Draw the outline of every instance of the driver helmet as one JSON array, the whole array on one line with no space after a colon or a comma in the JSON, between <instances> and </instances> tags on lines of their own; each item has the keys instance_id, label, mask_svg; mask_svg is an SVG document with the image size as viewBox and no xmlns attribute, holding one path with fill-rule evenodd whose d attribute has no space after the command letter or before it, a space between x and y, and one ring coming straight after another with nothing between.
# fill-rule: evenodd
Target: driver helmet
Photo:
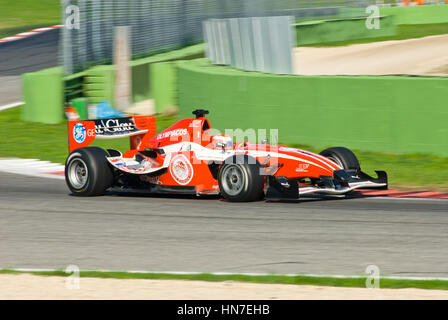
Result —
<instances>
[{"instance_id":1,"label":"driver helmet","mask_svg":"<svg viewBox=\"0 0 448 320\"><path fill-rule=\"evenodd\" d=\"M216 135L212 137L212 139L211 143L214 148L220 149L224 148L225 149L229 149L233 148L233 142L232 138L227 135L223 134L219 135Z\"/></svg>"}]
</instances>

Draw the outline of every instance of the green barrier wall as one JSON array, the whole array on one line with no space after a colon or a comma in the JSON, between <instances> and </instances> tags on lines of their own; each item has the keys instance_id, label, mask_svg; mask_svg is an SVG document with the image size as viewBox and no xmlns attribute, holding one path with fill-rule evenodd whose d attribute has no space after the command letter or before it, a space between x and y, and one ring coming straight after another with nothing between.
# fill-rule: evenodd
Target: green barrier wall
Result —
<instances>
[{"instance_id":1,"label":"green barrier wall","mask_svg":"<svg viewBox=\"0 0 448 320\"><path fill-rule=\"evenodd\" d=\"M23 93L26 104L23 110L23 120L48 123L57 123L64 120L64 102L77 98L84 97L88 98L90 103L97 103L102 100L109 100L114 106L114 89L115 73L114 66L106 65L97 66L79 73L64 77L62 67L47 69L32 73L23 74ZM132 70L132 90L133 102L139 102L156 96L161 100L156 102L158 112L162 112L165 107L170 107L175 101L176 83L173 72L173 68L165 75L166 68L162 68L158 71L151 72L151 66L156 63L181 59L195 59L204 55L204 43L193 46L132 61L130 63ZM156 84L156 75L161 77L161 82L166 88ZM153 86L157 92L153 94Z\"/></svg>"},{"instance_id":2,"label":"green barrier wall","mask_svg":"<svg viewBox=\"0 0 448 320\"><path fill-rule=\"evenodd\" d=\"M179 105L181 116L191 116L191 111L198 107L209 109L212 126L222 130L239 128L243 129L254 128L279 129L279 141L286 144L297 143L319 147L334 146L344 146L355 149L396 153L424 153L448 156L448 78L439 77L361 76L283 76L239 71L226 67L213 66L205 59L178 62Z\"/></svg>"},{"instance_id":3,"label":"green barrier wall","mask_svg":"<svg viewBox=\"0 0 448 320\"><path fill-rule=\"evenodd\" d=\"M387 36L396 35L396 29L395 18L392 16L380 17L380 29L368 29L366 26L366 18L359 18L340 20L319 21L297 24L296 23L297 45L307 45L316 43L340 41Z\"/></svg>"},{"instance_id":4,"label":"green barrier wall","mask_svg":"<svg viewBox=\"0 0 448 320\"><path fill-rule=\"evenodd\" d=\"M151 65L150 74L150 81L152 84L152 90L155 103L155 109L156 113L162 113L166 110L177 110L177 73L175 63L169 62L162 62L160 63L155 63Z\"/></svg>"},{"instance_id":5,"label":"green barrier wall","mask_svg":"<svg viewBox=\"0 0 448 320\"><path fill-rule=\"evenodd\" d=\"M61 122L64 118L64 96L63 77L60 68L52 68L37 72L24 74L22 77L23 85L23 94L25 98L26 104L23 110L22 119L26 121L42 122L45 123L53 124Z\"/></svg>"},{"instance_id":6,"label":"green barrier wall","mask_svg":"<svg viewBox=\"0 0 448 320\"><path fill-rule=\"evenodd\" d=\"M89 120L88 113L88 104L89 102L87 98L76 98L72 100L71 99L72 105L76 110L80 118L80 120Z\"/></svg>"},{"instance_id":7,"label":"green barrier wall","mask_svg":"<svg viewBox=\"0 0 448 320\"><path fill-rule=\"evenodd\" d=\"M155 98L153 91L154 82L155 78L151 76L151 69L154 63L174 61L182 59L185 60L199 58L204 56L205 45L203 44L196 45L156 55L145 58L135 60L131 62L132 73L133 101L138 102L152 98Z\"/></svg>"},{"instance_id":8,"label":"green barrier wall","mask_svg":"<svg viewBox=\"0 0 448 320\"><path fill-rule=\"evenodd\" d=\"M193 59L204 56L204 44L197 45L165 53L159 54L153 56L132 61L130 62L132 77L132 92L133 102L138 102L149 99L154 98L153 87L157 86L155 82L155 77L151 75L151 71L152 65L161 62L173 61L181 59ZM91 68L82 73L84 85L83 94L93 103L97 103L102 100L109 100L114 106L114 89L115 73L114 66L110 65L104 65ZM168 84L163 74L159 72L162 78L161 80ZM159 103L156 102L159 106L166 105L166 100ZM167 94L157 95L163 99L167 98ZM173 86L164 91L176 90ZM163 106L159 111L163 111Z\"/></svg>"},{"instance_id":9,"label":"green barrier wall","mask_svg":"<svg viewBox=\"0 0 448 320\"><path fill-rule=\"evenodd\" d=\"M396 24L425 24L444 23L448 23L448 4L441 4L439 5L424 5L418 6L396 7L386 7L380 8L381 15L396 15Z\"/></svg>"},{"instance_id":10,"label":"green barrier wall","mask_svg":"<svg viewBox=\"0 0 448 320\"><path fill-rule=\"evenodd\" d=\"M108 100L113 106L115 98L114 96L115 76L115 70L114 66L110 65L104 66L96 66L90 69L86 70L83 79L83 96L88 98L89 102L94 104L98 103L103 100Z\"/></svg>"}]
</instances>

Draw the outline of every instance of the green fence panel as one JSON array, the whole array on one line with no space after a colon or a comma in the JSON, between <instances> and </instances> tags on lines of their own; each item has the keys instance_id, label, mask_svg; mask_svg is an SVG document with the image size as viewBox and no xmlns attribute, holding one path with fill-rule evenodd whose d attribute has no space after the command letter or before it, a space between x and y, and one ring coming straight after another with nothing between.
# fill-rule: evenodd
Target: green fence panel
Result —
<instances>
[{"instance_id":1,"label":"green fence panel","mask_svg":"<svg viewBox=\"0 0 448 320\"><path fill-rule=\"evenodd\" d=\"M203 57L205 48L204 44L199 44L197 45L191 46L177 50L159 54L144 58L135 60L130 63L132 70L132 90L133 102L138 102L149 99L154 98L154 86L158 85L153 83L155 77L151 74L160 74L163 78L163 75L158 72L154 73L151 71L153 64L161 62L167 62L181 59L186 60Z\"/></svg>"},{"instance_id":2,"label":"green fence panel","mask_svg":"<svg viewBox=\"0 0 448 320\"><path fill-rule=\"evenodd\" d=\"M156 63L166 61L172 61L180 59L192 59L202 57L204 53L204 44L193 46L136 60L130 62L132 77L132 99L134 103L143 101L148 99L153 98L153 81L151 75L151 66ZM114 65L105 65L103 66L96 66L85 71L83 76L84 82L83 88L84 96L88 98L90 103L97 103L102 100L109 100L114 107L114 95L115 73Z\"/></svg>"},{"instance_id":3,"label":"green fence panel","mask_svg":"<svg viewBox=\"0 0 448 320\"><path fill-rule=\"evenodd\" d=\"M36 72L23 74L23 93L26 104L23 110L23 120L48 123L56 123L64 120L64 102L68 102L76 98L86 97L90 103L97 103L103 100L109 100L114 107L114 99L115 70L113 65L105 65L94 67L76 74L65 76L61 67L46 69ZM150 67L153 63L183 59L192 59L204 56L204 44L200 44L132 61L130 65L132 69L132 92L133 102L138 102L152 98L152 87L150 81ZM162 92L161 96L162 109L173 101L171 92L158 87L157 92ZM162 78L162 82L168 79Z\"/></svg>"},{"instance_id":4,"label":"green fence panel","mask_svg":"<svg viewBox=\"0 0 448 320\"><path fill-rule=\"evenodd\" d=\"M151 64L150 75L150 80L152 84L152 89L155 105L156 113L163 113L167 110L177 109L177 77L175 64L171 62L163 62L161 63L157 63Z\"/></svg>"},{"instance_id":5,"label":"green fence panel","mask_svg":"<svg viewBox=\"0 0 448 320\"><path fill-rule=\"evenodd\" d=\"M86 98L78 98L71 100L72 106L76 109L81 120L88 120L88 99Z\"/></svg>"},{"instance_id":6,"label":"green fence panel","mask_svg":"<svg viewBox=\"0 0 448 320\"><path fill-rule=\"evenodd\" d=\"M448 77L364 76L281 76L250 72L244 72L226 67L212 66L205 58L192 61L178 61L179 105L181 116L191 116L191 111L198 106L209 109L212 126L222 131L226 129L279 129L279 142L287 144L295 143L319 147L336 146L344 146L355 149L396 153L421 153L448 156Z\"/></svg>"},{"instance_id":7,"label":"green fence panel","mask_svg":"<svg viewBox=\"0 0 448 320\"><path fill-rule=\"evenodd\" d=\"M297 44L300 45L306 45L318 43L341 41L389 36L395 35L397 31L394 16L385 16L379 18L380 29L368 29L366 26L366 18L357 18L341 20L318 21L296 24Z\"/></svg>"},{"instance_id":8,"label":"green fence panel","mask_svg":"<svg viewBox=\"0 0 448 320\"><path fill-rule=\"evenodd\" d=\"M381 15L395 15L397 24L423 24L448 23L448 4L441 4L437 5L410 6L402 7L384 7L380 8Z\"/></svg>"},{"instance_id":9,"label":"green fence panel","mask_svg":"<svg viewBox=\"0 0 448 320\"><path fill-rule=\"evenodd\" d=\"M22 120L29 121L53 124L61 122L64 118L64 97L63 76L61 68L51 68L39 72L27 73L22 75L23 85L23 93L26 103L23 109Z\"/></svg>"},{"instance_id":10,"label":"green fence panel","mask_svg":"<svg viewBox=\"0 0 448 320\"><path fill-rule=\"evenodd\" d=\"M138 65L132 66L132 96L133 102L140 102L151 98L150 78L149 71L149 65L145 64L141 64L143 65Z\"/></svg>"},{"instance_id":11,"label":"green fence panel","mask_svg":"<svg viewBox=\"0 0 448 320\"><path fill-rule=\"evenodd\" d=\"M86 71L85 71L83 91L84 91L84 97L88 98L90 103L97 103L103 100L106 100L110 102L113 107L114 103L115 70L114 66L108 65L106 66L96 66Z\"/></svg>"}]
</instances>

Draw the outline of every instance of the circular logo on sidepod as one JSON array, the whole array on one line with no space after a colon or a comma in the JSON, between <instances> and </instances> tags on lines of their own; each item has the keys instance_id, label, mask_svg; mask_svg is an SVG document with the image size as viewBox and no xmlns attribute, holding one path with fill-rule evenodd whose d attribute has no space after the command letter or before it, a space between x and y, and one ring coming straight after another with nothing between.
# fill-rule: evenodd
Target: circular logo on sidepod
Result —
<instances>
[{"instance_id":1,"label":"circular logo on sidepod","mask_svg":"<svg viewBox=\"0 0 448 320\"><path fill-rule=\"evenodd\" d=\"M86 130L83 124L82 123L78 123L74 126L73 130L73 134L74 140L78 143L82 143L85 141L86 135Z\"/></svg>"},{"instance_id":2,"label":"circular logo on sidepod","mask_svg":"<svg viewBox=\"0 0 448 320\"><path fill-rule=\"evenodd\" d=\"M171 162L170 167L170 171L171 175L177 183L181 185L185 185L187 184L192 180L193 176L193 168L190 162L187 158L187 157L182 154L179 154L174 157Z\"/></svg>"}]
</instances>

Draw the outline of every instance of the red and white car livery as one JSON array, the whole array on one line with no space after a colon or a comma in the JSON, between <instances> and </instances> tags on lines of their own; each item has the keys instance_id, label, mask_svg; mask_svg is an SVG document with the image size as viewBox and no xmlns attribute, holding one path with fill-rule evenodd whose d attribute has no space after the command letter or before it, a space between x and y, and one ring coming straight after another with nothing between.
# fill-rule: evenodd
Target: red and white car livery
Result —
<instances>
[{"instance_id":1,"label":"red and white car livery","mask_svg":"<svg viewBox=\"0 0 448 320\"><path fill-rule=\"evenodd\" d=\"M252 201L264 198L295 200L305 193L341 195L358 188L387 188L387 174L382 171L376 171L379 177L373 178L362 172L356 157L351 151L343 147L329 148L318 154L303 150L280 145L236 143L226 135L213 135L209 120L205 118L206 110L194 110L196 117L182 120L156 135L156 121L154 117L135 117L82 121L69 121L68 125L70 154L67 159L65 173L67 185L75 195L84 196L103 195L109 189L114 187L140 189L156 193L171 193L205 195L210 194L220 194L229 201ZM104 150L97 147L88 147L97 138L113 138L129 136L131 148L124 153L111 149Z\"/></svg>"}]
</instances>

